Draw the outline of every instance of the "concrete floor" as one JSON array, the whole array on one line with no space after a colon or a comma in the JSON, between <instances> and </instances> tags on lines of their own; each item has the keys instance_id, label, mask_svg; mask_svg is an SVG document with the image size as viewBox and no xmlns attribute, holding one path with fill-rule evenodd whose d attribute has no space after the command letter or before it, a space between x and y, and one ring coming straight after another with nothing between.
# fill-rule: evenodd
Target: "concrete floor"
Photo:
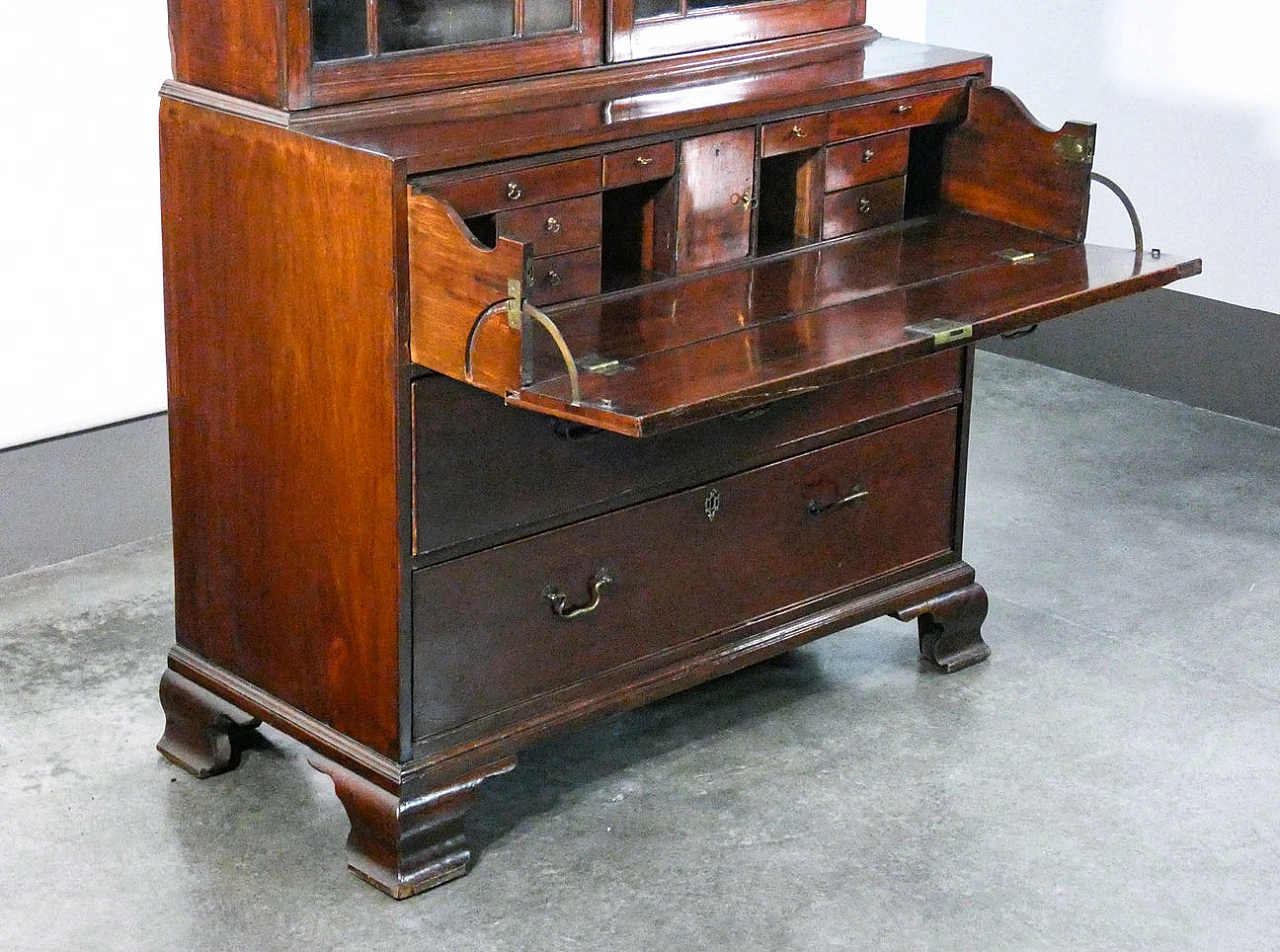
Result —
<instances>
[{"instance_id":1,"label":"concrete floor","mask_svg":"<svg viewBox=\"0 0 1280 952\"><path fill-rule=\"evenodd\" d=\"M991 596L991 662L947 678L917 665L912 627L884 619L635 713L617 717L529 752L515 772L491 782L472 825L480 861L469 877L398 905L345 872L346 821L326 778L308 768L297 745L271 730L235 773L200 783L163 761L153 749L163 723L154 690L173 631L169 540L161 537L0 580L0 950L578 949L593 950L984 949L1277 949L1280 932L1280 432L984 353L979 361L965 552Z\"/></svg>"}]
</instances>

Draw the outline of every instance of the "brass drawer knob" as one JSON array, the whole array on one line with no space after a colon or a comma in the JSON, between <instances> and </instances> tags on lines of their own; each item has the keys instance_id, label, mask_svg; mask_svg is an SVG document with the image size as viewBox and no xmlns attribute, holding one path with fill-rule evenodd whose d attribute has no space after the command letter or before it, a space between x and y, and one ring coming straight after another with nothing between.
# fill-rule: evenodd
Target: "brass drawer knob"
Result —
<instances>
[{"instance_id":1,"label":"brass drawer knob","mask_svg":"<svg viewBox=\"0 0 1280 952\"><path fill-rule=\"evenodd\" d=\"M806 138L808 133L801 125L797 124L791 128L790 135L796 138L801 139Z\"/></svg>"},{"instance_id":2,"label":"brass drawer knob","mask_svg":"<svg viewBox=\"0 0 1280 952\"><path fill-rule=\"evenodd\" d=\"M542 599L550 604L552 611L559 617L567 620L591 613L599 607L602 597L602 589L614 581L608 569L600 568L593 576L590 582L591 597L588 603L575 607L568 607L567 596L557 586L549 585L542 591Z\"/></svg>"},{"instance_id":3,"label":"brass drawer knob","mask_svg":"<svg viewBox=\"0 0 1280 952\"><path fill-rule=\"evenodd\" d=\"M553 216L547 219L545 223L545 230L552 235L559 235L562 230L562 223L556 218Z\"/></svg>"},{"instance_id":4,"label":"brass drawer knob","mask_svg":"<svg viewBox=\"0 0 1280 952\"><path fill-rule=\"evenodd\" d=\"M651 165L654 160L653 158L646 156L637 156L635 160L635 164L641 166Z\"/></svg>"},{"instance_id":5,"label":"brass drawer knob","mask_svg":"<svg viewBox=\"0 0 1280 952\"><path fill-rule=\"evenodd\" d=\"M517 182L509 182L506 187L506 195L507 199L512 201L519 200L523 194L521 187Z\"/></svg>"},{"instance_id":6,"label":"brass drawer knob","mask_svg":"<svg viewBox=\"0 0 1280 952\"><path fill-rule=\"evenodd\" d=\"M858 204L858 211L862 214L869 214L872 210L872 201L868 198L864 197L859 199Z\"/></svg>"},{"instance_id":7,"label":"brass drawer knob","mask_svg":"<svg viewBox=\"0 0 1280 952\"><path fill-rule=\"evenodd\" d=\"M862 154L862 161L864 164L869 163L874 159L876 154L873 149L867 148Z\"/></svg>"},{"instance_id":8,"label":"brass drawer knob","mask_svg":"<svg viewBox=\"0 0 1280 952\"><path fill-rule=\"evenodd\" d=\"M552 287L558 287L562 282L562 277L558 271L551 269L546 274L545 279L545 283Z\"/></svg>"},{"instance_id":9,"label":"brass drawer knob","mask_svg":"<svg viewBox=\"0 0 1280 952\"><path fill-rule=\"evenodd\" d=\"M902 103L897 106L895 111L899 114L906 114L912 111L914 105L906 103Z\"/></svg>"}]
</instances>

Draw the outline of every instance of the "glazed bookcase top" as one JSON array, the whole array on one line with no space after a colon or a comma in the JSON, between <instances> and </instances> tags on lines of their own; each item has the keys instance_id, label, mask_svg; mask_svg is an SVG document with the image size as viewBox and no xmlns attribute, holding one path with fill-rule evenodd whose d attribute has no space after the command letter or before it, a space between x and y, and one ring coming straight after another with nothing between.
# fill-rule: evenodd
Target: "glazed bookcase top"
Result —
<instances>
[{"instance_id":1,"label":"glazed bookcase top","mask_svg":"<svg viewBox=\"0 0 1280 952\"><path fill-rule=\"evenodd\" d=\"M273 107L294 110L483 84L675 55L714 57L725 51L769 46L820 33L867 37L875 34L865 27L865 0L224 0L168 0L174 79Z\"/></svg>"}]
</instances>

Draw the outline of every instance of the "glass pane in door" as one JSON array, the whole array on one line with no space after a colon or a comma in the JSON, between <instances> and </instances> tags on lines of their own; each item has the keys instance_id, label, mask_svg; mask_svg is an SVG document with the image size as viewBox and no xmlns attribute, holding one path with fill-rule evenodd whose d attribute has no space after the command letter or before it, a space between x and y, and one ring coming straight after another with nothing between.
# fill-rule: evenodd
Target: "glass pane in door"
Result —
<instances>
[{"instance_id":1,"label":"glass pane in door","mask_svg":"<svg viewBox=\"0 0 1280 952\"><path fill-rule=\"evenodd\" d=\"M515 34L515 0L399 0L379 0L379 31L383 50L388 52L444 46L509 37Z\"/></svg>"},{"instance_id":2,"label":"glass pane in door","mask_svg":"<svg viewBox=\"0 0 1280 952\"><path fill-rule=\"evenodd\" d=\"M367 54L366 29L366 0L312 0L312 39L313 59L318 62L360 56Z\"/></svg>"},{"instance_id":3,"label":"glass pane in door","mask_svg":"<svg viewBox=\"0 0 1280 952\"><path fill-rule=\"evenodd\" d=\"M526 36L568 29L573 26L573 0L524 0L524 28L522 33Z\"/></svg>"}]
</instances>

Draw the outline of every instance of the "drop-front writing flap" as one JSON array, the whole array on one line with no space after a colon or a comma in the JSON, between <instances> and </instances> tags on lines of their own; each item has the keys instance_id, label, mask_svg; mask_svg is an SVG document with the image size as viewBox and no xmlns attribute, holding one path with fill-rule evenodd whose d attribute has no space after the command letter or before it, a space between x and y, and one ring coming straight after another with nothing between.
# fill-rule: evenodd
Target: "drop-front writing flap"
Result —
<instances>
[{"instance_id":1,"label":"drop-front writing flap","mask_svg":"<svg viewBox=\"0 0 1280 952\"><path fill-rule=\"evenodd\" d=\"M627 435L646 436L808 391L852 376L909 361L944 348L1000 334L1198 273L1199 259L1137 257L1133 251L1069 243L988 219L952 213L751 267L621 297L562 308L552 313L578 363L580 398L574 402L559 354L536 352L529 384L509 394L508 403ZM943 317L967 332L938 335L920 332L918 325Z\"/></svg>"}]
</instances>

